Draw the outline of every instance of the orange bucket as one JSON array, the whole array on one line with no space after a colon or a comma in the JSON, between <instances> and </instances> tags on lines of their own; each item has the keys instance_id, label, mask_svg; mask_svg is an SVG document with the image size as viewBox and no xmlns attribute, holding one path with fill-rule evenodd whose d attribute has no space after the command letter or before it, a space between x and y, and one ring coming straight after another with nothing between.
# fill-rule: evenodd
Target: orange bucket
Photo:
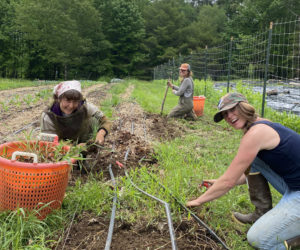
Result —
<instances>
[{"instance_id":1,"label":"orange bucket","mask_svg":"<svg viewBox=\"0 0 300 250\"><path fill-rule=\"evenodd\" d=\"M56 143L42 141L38 142L31 141L29 142L11 142L0 145L0 210L13 210L20 207L31 210L40 208L38 218L43 219L54 209L60 208L64 197L66 188L68 183L68 179L71 168L71 164L76 162L73 158L70 162L64 161L53 163L28 163L10 159L16 151L24 151L28 150L28 147L35 147L42 151L49 152L54 151ZM66 146L62 149L65 152L69 151L70 147ZM6 158L3 158L4 154ZM49 203L49 205L44 205Z\"/></svg>"},{"instance_id":2,"label":"orange bucket","mask_svg":"<svg viewBox=\"0 0 300 250\"><path fill-rule=\"evenodd\" d=\"M205 98L206 100L205 96L194 96L193 99L194 110L197 116L202 116L204 111Z\"/></svg>"}]
</instances>

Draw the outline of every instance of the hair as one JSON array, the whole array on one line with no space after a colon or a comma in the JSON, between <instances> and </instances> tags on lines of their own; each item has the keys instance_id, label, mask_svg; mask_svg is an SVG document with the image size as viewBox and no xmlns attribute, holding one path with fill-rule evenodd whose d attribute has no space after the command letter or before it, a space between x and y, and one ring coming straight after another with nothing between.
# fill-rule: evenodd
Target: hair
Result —
<instances>
[{"instance_id":1,"label":"hair","mask_svg":"<svg viewBox=\"0 0 300 250\"><path fill-rule=\"evenodd\" d=\"M245 127L243 129L245 134L248 130L249 130L250 126L254 123L258 116L258 115L256 112L254 107L248 103L244 102L239 102L236 106L236 108L238 111L241 117L245 119L246 121Z\"/></svg>"},{"instance_id":2,"label":"hair","mask_svg":"<svg viewBox=\"0 0 300 250\"><path fill-rule=\"evenodd\" d=\"M68 100L82 101L83 99L83 95L79 91L71 89L72 90L69 90L62 94L58 97L55 94L53 95L54 101L55 102L61 101L64 97L65 98Z\"/></svg>"},{"instance_id":3,"label":"hair","mask_svg":"<svg viewBox=\"0 0 300 250\"><path fill-rule=\"evenodd\" d=\"M188 75L186 76L188 77L192 77L193 76L193 72L189 70L187 70Z\"/></svg>"},{"instance_id":4,"label":"hair","mask_svg":"<svg viewBox=\"0 0 300 250\"><path fill-rule=\"evenodd\" d=\"M187 71L187 76L185 77L180 77L180 82L181 82L186 78L194 76L193 75L192 71L188 70Z\"/></svg>"}]
</instances>

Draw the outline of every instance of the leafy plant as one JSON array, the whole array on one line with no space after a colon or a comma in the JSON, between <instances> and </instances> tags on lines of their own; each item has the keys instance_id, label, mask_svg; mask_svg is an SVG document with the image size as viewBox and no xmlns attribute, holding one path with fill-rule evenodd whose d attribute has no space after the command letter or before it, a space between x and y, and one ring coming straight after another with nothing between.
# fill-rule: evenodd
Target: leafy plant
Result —
<instances>
[{"instance_id":1,"label":"leafy plant","mask_svg":"<svg viewBox=\"0 0 300 250\"><path fill-rule=\"evenodd\" d=\"M50 241L45 239L54 233L50 228L45 221L39 220L35 215L35 211L29 212L22 208L19 208L14 211L0 214L0 221L1 225L0 230L0 249L25 249L22 247L27 246L26 249L34 249L34 245L38 244L39 248L46 249L46 245Z\"/></svg>"},{"instance_id":2,"label":"leafy plant","mask_svg":"<svg viewBox=\"0 0 300 250\"><path fill-rule=\"evenodd\" d=\"M30 105L33 100L33 96L30 94L28 94L23 97L23 101L28 105Z\"/></svg>"},{"instance_id":3,"label":"leafy plant","mask_svg":"<svg viewBox=\"0 0 300 250\"><path fill-rule=\"evenodd\" d=\"M61 141L56 145L51 143L28 140L16 142L14 150L28 153L32 153L36 155L39 163L50 163L54 162L67 161L71 163L71 159L82 160L80 153L83 149L82 146L70 146L70 143ZM32 162L32 159L28 156L22 156L22 155L17 158L18 161ZM12 154L7 154L7 150L5 146L1 156L8 159L11 159Z\"/></svg>"},{"instance_id":4,"label":"leafy plant","mask_svg":"<svg viewBox=\"0 0 300 250\"><path fill-rule=\"evenodd\" d=\"M2 107L4 111L8 111L9 107L9 104L7 102L3 101L1 102L0 102Z\"/></svg>"}]
</instances>

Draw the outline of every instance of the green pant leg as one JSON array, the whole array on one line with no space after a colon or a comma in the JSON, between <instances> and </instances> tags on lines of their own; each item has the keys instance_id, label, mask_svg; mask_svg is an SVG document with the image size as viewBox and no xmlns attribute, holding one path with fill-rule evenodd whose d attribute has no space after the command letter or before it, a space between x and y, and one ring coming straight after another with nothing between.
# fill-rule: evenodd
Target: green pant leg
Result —
<instances>
[{"instance_id":1,"label":"green pant leg","mask_svg":"<svg viewBox=\"0 0 300 250\"><path fill-rule=\"evenodd\" d=\"M168 118L173 118L171 117L177 118L181 118L186 114L186 110L185 107L180 104L178 104L178 105L174 107L168 115Z\"/></svg>"},{"instance_id":2,"label":"green pant leg","mask_svg":"<svg viewBox=\"0 0 300 250\"><path fill-rule=\"evenodd\" d=\"M182 118L187 114L188 114L192 111L193 107L193 103L192 99L188 98L181 97L179 100L179 101L178 105L174 107L171 111L168 116L168 118L175 117Z\"/></svg>"}]
</instances>

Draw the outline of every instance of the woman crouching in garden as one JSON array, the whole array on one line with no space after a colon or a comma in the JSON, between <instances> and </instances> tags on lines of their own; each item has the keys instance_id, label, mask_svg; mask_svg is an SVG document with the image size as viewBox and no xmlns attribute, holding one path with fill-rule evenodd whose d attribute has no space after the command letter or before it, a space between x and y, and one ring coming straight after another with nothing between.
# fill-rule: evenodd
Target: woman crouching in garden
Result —
<instances>
[{"instance_id":1,"label":"woman crouching in garden","mask_svg":"<svg viewBox=\"0 0 300 250\"><path fill-rule=\"evenodd\" d=\"M53 96L54 100L52 106L42 113L41 122L41 132L44 133L57 134L60 140L70 140L74 143L85 143L90 140L96 135L95 142L99 144L103 144L106 136L110 130L111 124L102 112L94 105L85 100L81 92L81 85L79 81L74 80L72 81L64 81L55 86L53 91L54 95Z\"/></svg>"},{"instance_id":2,"label":"woman crouching in garden","mask_svg":"<svg viewBox=\"0 0 300 250\"><path fill-rule=\"evenodd\" d=\"M256 220L247 233L248 242L254 247L260 249L287 249L294 246L300 246L300 156L299 152L300 146L300 135L294 131L278 123L274 123L268 120L261 118L255 113L255 109L250 105L245 97L238 93L230 93L221 98L218 107L219 111L214 117L214 121L218 122L223 119L234 128L244 132L237 154L224 174L216 180L207 180L213 185L202 195L194 200L187 202L187 206L199 206L207 202L215 199L223 195L236 185L240 184L244 184L249 177L247 169L251 166L250 173L259 173L279 192L283 195L279 203ZM260 190L260 185L258 180L255 194L259 196L267 190Z\"/></svg>"}]
</instances>

